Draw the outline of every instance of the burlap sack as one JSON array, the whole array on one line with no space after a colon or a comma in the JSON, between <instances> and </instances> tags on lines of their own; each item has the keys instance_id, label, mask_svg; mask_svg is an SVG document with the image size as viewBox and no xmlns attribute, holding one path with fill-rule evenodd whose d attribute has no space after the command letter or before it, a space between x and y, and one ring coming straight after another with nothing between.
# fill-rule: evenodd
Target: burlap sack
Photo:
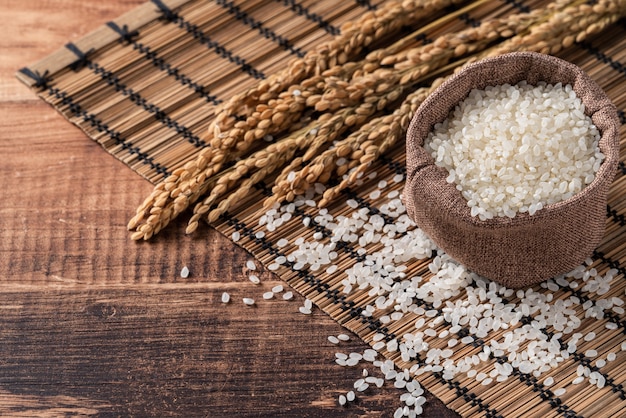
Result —
<instances>
[{"instance_id":1,"label":"burlap sack","mask_svg":"<svg viewBox=\"0 0 626 418\"><path fill-rule=\"evenodd\" d=\"M534 284L567 272L583 262L596 248L603 236L605 226L608 189L615 176L619 157L619 121L615 107L596 83L577 66L557 58L535 53L512 53L484 60L470 65L446 81L429 96L416 112L407 133L407 177L404 194L408 214L445 252L475 272L509 287L517 288ZM570 84L586 106L586 111L602 134L599 146L606 158L592 183L570 199L547 206L533 215L519 214L513 219L500 217L484 221L471 216L467 202L453 184L446 183L447 170L435 165L433 158L421 146L434 125L448 117L449 112L475 88L481 89L506 83L515 84L523 80L532 85L539 81Z\"/></svg>"}]
</instances>

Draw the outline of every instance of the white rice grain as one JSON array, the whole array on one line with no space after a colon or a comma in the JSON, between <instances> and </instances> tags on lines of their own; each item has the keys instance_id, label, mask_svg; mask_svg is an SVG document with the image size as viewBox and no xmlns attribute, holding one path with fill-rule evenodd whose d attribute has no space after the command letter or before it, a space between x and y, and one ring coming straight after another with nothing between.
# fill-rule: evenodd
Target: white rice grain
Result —
<instances>
[{"instance_id":1,"label":"white rice grain","mask_svg":"<svg viewBox=\"0 0 626 418\"><path fill-rule=\"evenodd\" d=\"M188 278L190 272L187 266L185 266L181 269L180 276L182 278Z\"/></svg>"},{"instance_id":2,"label":"white rice grain","mask_svg":"<svg viewBox=\"0 0 626 418\"><path fill-rule=\"evenodd\" d=\"M356 397L354 391L349 391L346 395L346 397L347 401L351 402L355 400Z\"/></svg>"},{"instance_id":3,"label":"white rice grain","mask_svg":"<svg viewBox=\"0 0 626 418\"><path fill-rule=\"evenodd\" d=\"M536 87L523 81L514 86L508 84L471 91L467 98L458 105L442 123L436 124L423 146L433 157L437 165L446 168L449 173L447 181L456 185L466 199L472 215L484 220L496 217L514 217L518 212L532 215L545 206L564 200L578 193L593 180L604 158L598 147L600 133L589 117L584 114L584 106L569 85L539 83Z\"/></svg>"}]
</instances>

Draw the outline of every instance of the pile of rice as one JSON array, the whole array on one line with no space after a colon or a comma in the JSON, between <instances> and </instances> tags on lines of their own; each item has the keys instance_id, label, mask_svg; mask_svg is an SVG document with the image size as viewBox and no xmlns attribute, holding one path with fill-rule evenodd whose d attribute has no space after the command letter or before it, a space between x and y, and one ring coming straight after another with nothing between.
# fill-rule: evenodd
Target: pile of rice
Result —
<instances>
[{"instance_id":1,"label":"pile of rice","mask_svg":"<svg viewBox=\"0 0 626 418\"><path fill-rule=\"evenodd\" d=\"M515 217L518 212L532 215L547 205L568 199L592 182L604 158L598 146L601 134L586 113L584 105L569 85L539 83L534 87L523 81L514 86L508 84L472 90L466 99L459 104L442 123L436 124L423 145L433 157L437 165L449 170L448 183L454 183L467 201L472 215L484 220L496 217Z\"/></svg>"}]
</instances>

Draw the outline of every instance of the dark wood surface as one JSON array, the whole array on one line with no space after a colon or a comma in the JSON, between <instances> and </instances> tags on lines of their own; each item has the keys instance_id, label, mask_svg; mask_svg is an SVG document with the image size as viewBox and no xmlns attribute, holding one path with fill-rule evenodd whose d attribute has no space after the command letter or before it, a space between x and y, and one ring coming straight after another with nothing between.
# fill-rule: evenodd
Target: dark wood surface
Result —
<instances>
[{"instance_id":1,"label":"dark wood surface","mask_svg":"<svg viewBox=\"0 0 626 418\"><path fill-rule=\"evenodd\" d=\"M251 256L206 225L194 236L184 236L184 219L149 244L130 241L124 225L151 185L103 150L15 79L16 70L37 60L141 3L137 0L86 1L82 0L1 0L0 11L3 20L0 44L0 175L3 182L0 195L0 416L256 416L315 417L392 416L402 392L388 383L382 388L370 388L348 407L339 407L337 400L361 375L362 367L343 368L334 364L334 352L363 351L367 346L355 337L338 347L329 343L326 337L346 331L318 309L309 317L297 312L304 299L262 301L261 294L281 282L268 272L261 272L262 285L249 283L245 263ZM424 417L456 417L430 395ZM255 307L245 307L241 301L246 296L259 300ZM219 301L224 290L231 294L232 302L226 306ZM179 278L182 266L189 266L190 278Z\"/></svg>"}]
</instances>

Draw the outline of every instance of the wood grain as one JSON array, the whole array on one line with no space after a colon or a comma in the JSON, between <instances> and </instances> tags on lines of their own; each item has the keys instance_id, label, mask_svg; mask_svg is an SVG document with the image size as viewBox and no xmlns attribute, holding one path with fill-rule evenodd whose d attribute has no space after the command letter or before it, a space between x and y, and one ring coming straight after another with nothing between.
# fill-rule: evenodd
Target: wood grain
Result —
<instances>
[{"instance_id":1,"label":"wood grain","mask_svg":"<svg viewBox=\"0 0 626 418\"><path fill-rule=\"evenodd\" d=\"M251 256L209 227L190 237L184 235L185 218L150 243L130 242L124 225L139 201L152 189L151 185L103 150L17 81L14 72L142 3L136 0L89 1L67 0L37 1L4 0L0 5L5 27L0 43L0 136L1 176L0 203L0 416L231 416L316 417L391 416L400 403L401 392L390 385L368 390L346 409L337 404L337 396L351 389L363 368L343 368L334 364L334 352L363 351L367 346L355 338L337 348L326 337L346 331L318 309L309 317L297 313L303 299L262 301L261 294L280 282L268 272L261 272L262 285L249 283L245 263ZM424 417L456 417L430 395ZM246 296L258 299L255 307L245 307L240 300ZM225 290L233 296L230 305L221 304L220 297ZM190 278L181 279L179 272L185 264L191 271Z\"/></svg>"}]
</instances>

